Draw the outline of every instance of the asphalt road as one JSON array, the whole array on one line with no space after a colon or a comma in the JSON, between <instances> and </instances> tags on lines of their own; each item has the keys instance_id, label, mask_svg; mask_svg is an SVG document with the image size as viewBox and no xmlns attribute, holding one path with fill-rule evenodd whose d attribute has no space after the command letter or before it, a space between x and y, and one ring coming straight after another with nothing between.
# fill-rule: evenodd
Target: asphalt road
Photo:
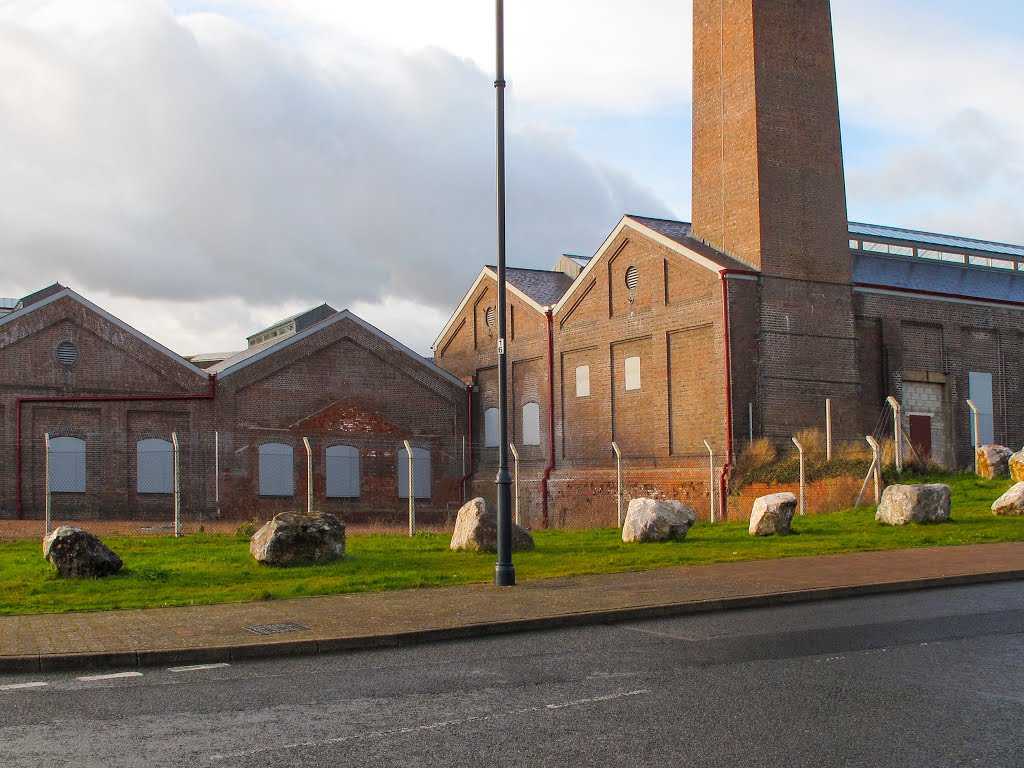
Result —
<instances>
[{"instance_id":1,"label":"asphalt road","mask_svg":"<svg viewBox=\"0 0 1024 768\"><path fill-rule=\"evenodd\" d=\"M123 671L123 677L90 680L85 673L0 676L0 765L5 766L517 766L901 766L1024 766L1024 583L1016 582L537 633L344 655L308 657L180 670L163 668Z\"/></svg>"}]
</instances>

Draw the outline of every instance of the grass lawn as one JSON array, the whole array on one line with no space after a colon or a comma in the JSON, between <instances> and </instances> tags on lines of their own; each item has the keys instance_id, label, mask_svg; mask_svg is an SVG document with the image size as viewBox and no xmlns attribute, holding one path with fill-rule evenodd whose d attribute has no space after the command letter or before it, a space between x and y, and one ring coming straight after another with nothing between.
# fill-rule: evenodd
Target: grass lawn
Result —
<instances>
[{"instance_id":1,"label":"grass lawn","mask_svg":"<svg viewBox=\"0 0 1024 768\"><path fill-rule=\"evenodd\" d=\"M182 538L111 538L106 541L124 560L123 572L102 580L59 580L41 555L39 541L0 544L0 614L53 612L278 599L303 596L488 582L493 578L494 554L450 552L448 535L421 534L413 538L384 535L353 537L347 543L349 558L329 565L280 569L259 565L249 555L247 537L199 535ZM1007 541L1024 541L1024 518L995 518L990 511L990 504L1012 484L1008 481L983 481L966 474L953 477L905 479L909 482L942 481L953 486L953 521L943 524L890 527L874 523L874 508L795 518L791 537L749 537L746 522L695 525L685 541L642 545L624 544L616 528L581 531L534 531L537 549L514 557L519 580L672 566L846 552Z\"/></svg>"}]
</instances>

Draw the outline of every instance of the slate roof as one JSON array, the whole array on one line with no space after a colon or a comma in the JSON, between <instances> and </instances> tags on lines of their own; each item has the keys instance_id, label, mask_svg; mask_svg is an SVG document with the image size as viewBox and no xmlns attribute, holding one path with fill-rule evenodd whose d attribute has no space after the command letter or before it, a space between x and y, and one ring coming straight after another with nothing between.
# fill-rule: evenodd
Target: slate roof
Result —
<instances>
[{"instance_id":1,"label":"slate roof","mask_svg":"<svg viewBox=\"0 0 1024 768\"><path fill-rule=\"evenodd\" d=\"M853 264L853 283L865 286L871 286L946 294L972 298L1024 304L1024 272L990 269L952 263L863 252L855 252Z\"/></svg>"},{"instance_id":2,"label":"slate roof","mask_svg":"<svg viewBox=\"0 0 1024 768\"><path fill-rule=\"evenodd\" d=\"M549 307L557 303L573 283L573 279L564 273L555 271L513 268L506 268L506 279L508 283L527 295L542 307ZM496 267L490 266L488 268L496 273Z\"/></svg>"},{"instance_id":3,"label":"slate roof","mask_svg":"<svg viewBox=\"0 0 1024 768\"><path fill-rule=\"evenodd\" d=\"M692 236L692 225L687 222L628 215L628 218L650 229L691 250L721 267L727 269L745 272L758 272L754 268L737 259L723 254Z\"/></svg>"}]
</instances>

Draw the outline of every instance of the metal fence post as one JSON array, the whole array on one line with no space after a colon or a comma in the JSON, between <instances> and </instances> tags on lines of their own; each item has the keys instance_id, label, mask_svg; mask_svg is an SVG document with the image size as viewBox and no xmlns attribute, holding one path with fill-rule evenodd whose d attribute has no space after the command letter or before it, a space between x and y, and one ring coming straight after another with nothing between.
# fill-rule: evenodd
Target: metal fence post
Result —
<instances>
[{"instance_id":1,"label":"metal fence post","mask_svg":"<svg viewBox=\"0 0 1024 768\"><path fill-rule=\"evenodd\" d=\"M514 521L516 525L521 525L520 510L519 481L519 454L514 444L509 443L509 448L513 456L514 468L513 475L514 513Z\"/></svg>"},{"instance_id":2,"label":"metal fence post","mask_svg":"<svg viewBox=\"0 0 1024 768\"><path fill-rule=\"evenodd\" d=\"M622 454L617 444L614 440L611 444L616 457L617 471L617 527L622 528L624 524L623 499L622 466Z\"/></svg>"},{"instance_id":3,"label":"metal fence post","mask_svg":"<svg viewBox=\"0 0 1024 768\"><path fill-rule=\"evenodd\" d=\"M44 502L45 508L45 535L49 535L51 531L52 517L52 503L50 473L50 436L48 432L44 434L45 456L45 498Z\"/></svg>"},{"instance_id":4,"label":"metal fence post","mask_svg":"<svg viewBox=\"0 0 1024 768\"><path fill-rule=\"evenodd\" d=\"M970 398L966 402L973 416L974 454L975 473L980 475L979 447L980 449L980 435L979 412L975 403Z\"/></svg>"},{"instance_id":5,"label":"metal fence post","mask_svg":"<svg viewBox=\"0 0 1024 768\"><path fill-rule=\"evenodd\" d=\"M825 399L826 413L826 460L831 463L833 450L832 417L832 402L830 398Z\"/></svg>"},{"instance_id":6,"label":"metal fence post","mask_svg":"<svg viewBox=\"0 0 1024 768\"><path fill-rule=\"evenodd\" d=\"M897 473L901 475L903 465L902 442L902 437L901 406L893 396L888 396L887 401L892 408L894 416L895 460Z\"/></svg>"},{"instance_id":7,"label":"metal fence post","mask_svg":"<svg viewBox=\"0 0 1024 768\"><path fill-rule=\"evenodd\" d=\"M792 440L799 452L799 473L800 495L799 503L801 516L806 515L806 488L805 473L804 450L798 439L794 436Z\"/></svg>"},{"instance_id":8,"label":"metal fence post","mask_svg":"<svg viewBox=\"0 0 1024 768\"><path fill-rule=\"evenodd\" d=\"M416 535L415 507L414 458L412 448L408 440L403 441L407 453L408 473L408 501L409 523L409 536L412 537Z\"/></svg>"},{"instance_id":9,"label":"metal fence post","mask_svg":"<svg viewBox=\"0 0 1024 768\"><path fill-rule=\"evenodd\" d=\"M181 511L180 484L180 455L178 438L176 432L172 432L173 460L173 478L174 500L174 529L176 538L182 536Z\"/></svg>"},{"instance_id":10,"label":"metal fence post","mask_svg":"<svg viewBox=\"0 0 1024 768\"><path fill-rule=\"evenodd\" d=\"M878 443L873 437L869 436L867 439L872 450L873 458L872 468L873 466L874 491L875 501L876 505L880 503L881 495L881 462L882 460L880 447Z\"/></svg>"},{"instance_id":11,"label":"metal fence post","mask_svg":"<svg viewBox=\"0 0 1024 768\"><path fill-rule=\"evenodd\" d=\"M308 437L303 437L303 443L305 447L307 455L307 514L313 515L313 456L310 442Z\"/></svg>"},{"instance_id":12,"label":"metal fence post","mask_svg":"<svg viewBox=\"0 0 1024 768\"><path fill-rule=\"evenodd\" d=\"M709 454L710 476L709 486L710 506L710 523L716 523L716 504L715 483L714 460L714 452L709 442L706 438L703 442Z\"/></svg>"}]
</instances>

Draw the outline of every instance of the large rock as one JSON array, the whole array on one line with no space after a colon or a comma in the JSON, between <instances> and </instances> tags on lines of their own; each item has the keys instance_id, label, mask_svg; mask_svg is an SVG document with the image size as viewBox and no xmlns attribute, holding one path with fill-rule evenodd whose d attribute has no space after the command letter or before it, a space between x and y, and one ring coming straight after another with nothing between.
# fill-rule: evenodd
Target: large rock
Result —
<instances>
[{"instance_id":1,"label":"large rock","mask_svg":"<svg viewBox=\"0 0 1024 768\"><path fill-rule=\"evenodd\" d=\"M748 532L752 535L765 536L776 534L785 535L790 533L792 519L795 513L798 501L794 493L782 492L760 497L755 500L751 514Z\"/></svg>"},{"instance_id":2,"label":"large rock","mask_svg":"<svg viewBox=\"0 0 1024 768\"><path fill-rule=\"evenodd\" d=\"M987 479L994 479L1005 478L1009 476L1008 461L1013 454L1012 450L1003 446L993 444L981 446L977 451L977 458L978 476Z\"/></svg>"},{"instance_id":3,"label":"large rock","mask_svg":"<svg viewBox=\"0 0 1024 768\"><path fill-rule=\"evenodd\" d=\"M1012 454L1008 461L1008 466L1011 479L1017 482L1024 482L1024 450L1019 452Z\"/></svg>"},{"instance_id":4,"label":"large rock","mask_svg":"<svg viewBox=\"0 0 1024 768\"><path fill-rule=\"evenodd\" d=\"M497 512L491 511L483 498L477 497L469 501L459 510L450 546L452 550L463 550L493 552L497 552ZM529 532L522 527L512 523L512 551L527 551L535 548L535 543Z\"/></svg>"},{"instance_id":5,"label":"large rock","mask_svg":"<svg viewBox=\"0 0 1024 768\"><path fill-rule=\"evenodd\" d=\"M875 517L876 521L891 525L903 525L911 521L921 523L949 521L950 515L950 506L951 494L949 486L942 484L923 484L921 485L891 485L884 490Z\"/></svg>"},{"instance_id":6,"label":"large rock","mask_svg":"<svg viewBox=\"0 0 1024 768\"><path fill-rule=\"evenodd\" d=\"M345 523L336 516L328 513L310 513L296 511L280 513L258 530L251 538L250 552L257 561L276 566L318 564L328 562L345 557Z\"/></svg>"},{"instance_id":7,"label":"large rock","mask_svg":"<svg viewBox=\"0 0 1024 768\"><path fill-rule=\"evenodd\" d=\"M119 571L123 564L121 558L110 549L96 536L76 527L68 526L60 526L43 539L43 556L56 567L58 576L62 578L97 578L111 575Z\"/></svg>"},{"instance_id":8,"label":"large rock","mask_svg":"<svg viewBox=\"0 0 1024 768\"><path fill-rule=\"evenodd\" d=\"M1018 482L992 504L991 508L994 515L1001 516L1024 516L1024 482Z\"/></svg>"},{"instance_id":9,"label":"large rock","mask_svg":"<svg viewBox=\"0 0 1024 768\"><path fill-rule=\"evenodd\" d=\"M671 539L681 540L685 538L689 529L696 521L696 513L692 507L675 500L658 500L647 498L638 498L630 501L623 527L622 538L623 542L642 542L663 541Z\"/></svg>"}]
</instances>

